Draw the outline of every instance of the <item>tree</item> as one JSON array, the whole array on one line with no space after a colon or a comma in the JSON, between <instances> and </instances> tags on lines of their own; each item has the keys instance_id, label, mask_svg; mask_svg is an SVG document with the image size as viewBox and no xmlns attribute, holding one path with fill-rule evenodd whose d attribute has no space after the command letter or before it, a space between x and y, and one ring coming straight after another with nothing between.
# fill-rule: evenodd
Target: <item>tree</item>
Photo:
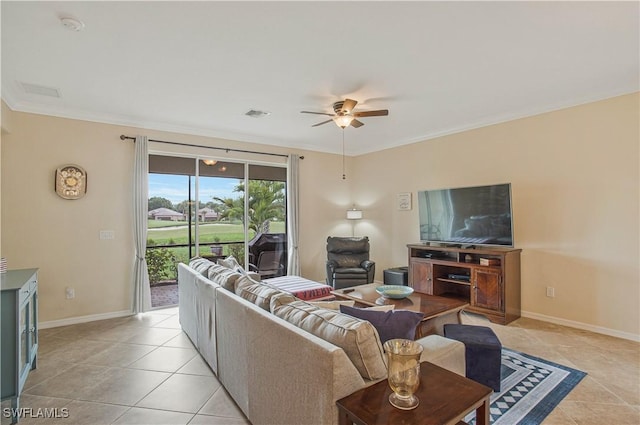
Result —
<instances>
[{"instance_id":1,"label":"tree","mask_svg":"<svg viewBox=\"0 0 640 425\"><path fill-rule=\"evenodd\" d=\"M165 198L159 197L151 197L148 201L148 210L151 211L158 208L163 208L174 209L173 205L171 201Z\"/></svg>"},{"instance_id":2,"label":"tree","mask_svg":"<svg viewBox=\"0 0 640 425\"><path fill-rule=\"evenodd\" d=\"M248 202L249 210L247 215L249 220L248 227L256 232L268 233L270 221L275 220L284 220L285 214L285 185L283 182L260 180L249 180L249 198ZM214 197L214 199L222 204L223 208L220 214L220 218L234 219L238 219L244 222L244 197L245 187L244 182L240 182L234 189L234 192L238 192L242 194L239 198L220 198Z\"/></svg>"}]
</instances>

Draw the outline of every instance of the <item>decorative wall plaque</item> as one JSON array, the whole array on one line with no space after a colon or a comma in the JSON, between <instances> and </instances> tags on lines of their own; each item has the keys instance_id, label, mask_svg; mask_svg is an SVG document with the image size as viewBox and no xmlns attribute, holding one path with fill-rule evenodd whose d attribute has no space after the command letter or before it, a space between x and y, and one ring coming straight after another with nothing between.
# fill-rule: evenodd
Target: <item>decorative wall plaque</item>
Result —
<instances>
[{"instance_id":1,"label":"decorative wall plaque","mask_svg":"<svg viewBox=\"0 0 640 425\"><path fill-rule=\"evenodd\" d=\"M87 182L87 176L86 172L82 167L72 164L68 164L60 167L56 169L55 180L55 189L57 194L64 199L76 200L84 196L86 192Z\"/></svg>"}]
</instances>

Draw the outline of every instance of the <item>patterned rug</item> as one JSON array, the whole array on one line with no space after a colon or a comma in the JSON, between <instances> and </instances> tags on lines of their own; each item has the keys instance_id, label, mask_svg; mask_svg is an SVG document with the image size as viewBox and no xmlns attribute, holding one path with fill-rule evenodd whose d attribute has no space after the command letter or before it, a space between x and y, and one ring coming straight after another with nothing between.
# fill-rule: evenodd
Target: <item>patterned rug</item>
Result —
<instances>
[{"instance_id":1,"label":"patterned rug","mask_svg":"<svg viewBox=\"0 0 640 425\"><path fill-rule=\"evenodd\" d=\"M546 417L575 386L587 375L583 372L529 355L508 349L503 347L502 354L501 385L501 393L495 393L491 396L490 417L490 423L494 425L540 425ZM476 423L473 413L464 419L471 425Z\"/></svg>"}]
</instances>

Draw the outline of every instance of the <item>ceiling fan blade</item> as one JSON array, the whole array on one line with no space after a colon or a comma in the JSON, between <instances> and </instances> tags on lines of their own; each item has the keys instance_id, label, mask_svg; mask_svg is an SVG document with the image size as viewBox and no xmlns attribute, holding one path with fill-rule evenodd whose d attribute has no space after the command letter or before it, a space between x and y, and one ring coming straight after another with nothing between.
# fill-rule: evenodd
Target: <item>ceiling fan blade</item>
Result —
<instances>
[{"instance_id":1,"label":"ceiling fan blade","mask_svg":"<svg viewBox=\"0 0 640 425\"><path fill-rule=\"evenodd\" d=\"M311 126L314 127L322 125L330 122L334 120L331 119L329 120L318 123L314 125Z\"/></svg>"},{"instance_id":2,"label":"ceiling fan blade","mask_svg":"<svg viewBox=\"0 0 640 425\"><path fill-rule=\"evenodd\" d=\"M360 127L364 125L364 123L356 119L353 119L350 125L355 128L356 128Z\"/></svg>"},{"instance_id":3,"label":"ceiling fan blade","mask_svg":"<svg viewBox=\"0 0 640 425\"><path fill-rule=\"evenodd\" d=\"M356 100L349 99L345 99L341 109L341 112L345 114L350 114L356 106L357 102Z\"/></svg>"},{"instance_id":4,"label":"ceiling fan blade","mask_svg":"<svg viewBox=\"0 0 640 425\"><path fill-rule=\"evenodd\" d=\"M388 110L377 110L373 111L367 111L359 112L352 114L355 117L361 117L382 116L386 116L389 114Z\"/></svg>"},{"instance_id":5,"label":"ceiling fan blade","mask_svg":"<svg viewBox=\"0 0 640 425\"><path fill-rule=\"evenodd\" d=\"M324 113L320 112L304 111L300 111L301 113L314 114L330 116L334 117L334 114Z\"/></svg>"}]
</instances>

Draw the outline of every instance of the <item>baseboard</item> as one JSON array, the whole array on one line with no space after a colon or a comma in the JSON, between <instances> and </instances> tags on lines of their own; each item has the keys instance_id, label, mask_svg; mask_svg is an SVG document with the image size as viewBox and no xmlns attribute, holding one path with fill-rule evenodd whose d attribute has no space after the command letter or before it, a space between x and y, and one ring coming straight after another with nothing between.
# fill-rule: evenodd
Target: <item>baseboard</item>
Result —
<instances>
[{"instance_id":1,"label":"baseboard","mask_svg":"<svg viewBox=\"0 0 640 425\"><path fill-rule=\"evenodd\" d=\"M89 315L56 320L40 322L38 324L39 329L43 329L52 328L77 324L101 320L116 318L129 316L133 314L130 310L121 311L108 313Z\"/></svg>"},{"instance_id":2,"label":"baseboard","mask_svg":"<svg viewBox=\"0 0 640 425\"><path fill-rule=\"evenodd\" d=\"M638 342L640 342L640 335L630 333L584 323L545 315L526 311L521 311L521 316L524 317L543 321L565 326L589 331L606 335Z\"/></svg>"}]
</instances>

